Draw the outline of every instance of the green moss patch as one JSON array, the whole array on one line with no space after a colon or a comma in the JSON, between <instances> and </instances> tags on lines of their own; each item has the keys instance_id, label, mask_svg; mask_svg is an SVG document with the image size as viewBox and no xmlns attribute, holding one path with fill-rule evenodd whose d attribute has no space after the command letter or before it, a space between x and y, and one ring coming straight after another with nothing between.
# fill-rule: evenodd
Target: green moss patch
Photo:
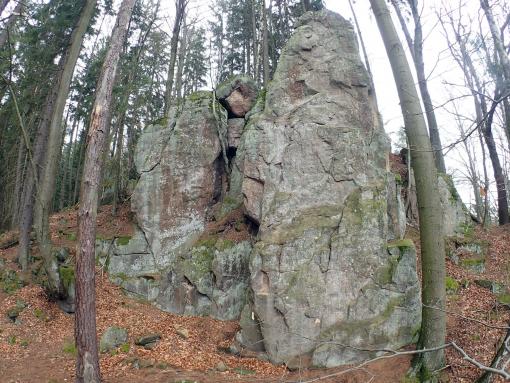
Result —
<instances>
[{"instance_id":1,"label":"green moss patch","mask_svg":"<svg viewBox=\"0 0 510 383\"><path fill-rule=\"evenodd\" d=\"M66 290L75 282L75 272L73 267L71 266L61 266L59 269L59 274L63 285Z\"/></svg>"},{"instance_id":2,"label":"green moss patch","mask_svg":"<svg viewBox=\"0 0 510 383\"><path fill-rule=\"evenodd\" d=\"M62 350L65 354L72 355L73 357L77 355L77 349L74 340L66 340L62 348Z\"/></svg>"},{"instance_id":3,"label":"green moss patch","mask_svg":"<svg viewBox=\"0 0 510 383\"><path fill-rule=\"evenodd\" d=\"M446 290L448 294L456 294L458 291L460 287L460 285L458 281L457 281L453 278L449 276L448 275L445 279Z\"/></svg>"},{"instance_id":4,"label":"green moss patch","mask_svg":"<svg viewBox=\"0 0 510 383\"><path fill-rule=\"evenodd\" d=\"M387 243L386 247L389 249L394 248L399 248L399 250L403 251L409 248L414 248L414 243L411 239L405 238L404 239L392 241Z\"/></svg>"},{"instance_id":5,"label":"green moss patch","mask_svg":"<svg viewBox=\"0 0 510 383\"><path fill-rule=\"evenodd\" d=\"M121 236L116 239L116 244L119 246L124 246L128 244L132 237L130 236Z\"/></svg>"}]
</instances>

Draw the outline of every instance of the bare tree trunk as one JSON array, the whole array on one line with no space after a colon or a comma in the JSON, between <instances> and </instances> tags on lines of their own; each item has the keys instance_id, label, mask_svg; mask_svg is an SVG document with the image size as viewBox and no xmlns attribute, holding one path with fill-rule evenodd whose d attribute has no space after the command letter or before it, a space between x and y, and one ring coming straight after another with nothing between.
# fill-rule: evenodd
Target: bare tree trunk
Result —
<instances>
[{"instance_id":1,"label":"bare tree trunk","mask_svg":"<svg viewBox=\"0 0 510 383\"><path fill-rule=\"evenodd\" d=\"M508 210L508 203L505 179L497 151L497 149L492 132L492 127L493 115L497 106L496 100L489 110L487 106L485 95L483 93L483 87L477 75L476 70L469 54L460 36L456 34L457 39L466 68L469 72L467 80L471 87L473 96L478 104L477 109L479 110L478 123L481 126L485 142L488 150L492 165L497 188L498 202L498 219L500 226L510 222L510 218ZM488 195L488 190L485 191ZM495 101L498 96L496 95Z\"/></svg>"},{"instance_id":2,"label":"bare tree trunk","mask_svg":"<svg viewBox=\"0 0 510 383\"><path fill-rule=\"evenodd\" d=\"M51 117L49 124L49 129L47 145L45 156L44 166L41 172L39 195L40 203L36 205L37 229L37 236L42 257L47 268L51 266L51 252L52 246L49 229L49 216L52 209L59 155L61 151L62 123L62 119L75 66L79 56L84 36L92 18L96 6L97 0L88 0L83 3L83 7L79 18L71 36L71 42L63 57L63 64L54 82L54 99L50 101L53 105ZM58 291L57 281L50 281L50 284Z\"/></svg>"},{"instance_id":3,"label":"bare tree trunk","mask_svg":"<svg viewBox=\"0 0 510 383\"><path fill-rule=\"evenodd\" d=\"M500 37L500 33L499 29L496 25L489 2L488 0L480 0L481 6L486 16L489 26L497 54L500 60L500 64L506 81L510 81L510 60Z\"/></svg>"},{"instance_id":4,"label":"bare tree trunk","mask_svg":"<svg viewBox=\"0 0 510 383\"><path fill-rule=\"evenodd\" d=\"M267 11L265 5L265 1L262 1L262 24L263 32L262 30L263 39L262 37L263 51L263 85L266 90L267 88L270 78L269 59L268 33Z\"/></svg>"},{"instance_id":5,"label":"bare tree trunk","mask_svg":"<svg viewBox=\"0 0 510 383\"><path fill-rule=\"evenodd\" d=\"M170 59L166 85L165 98L165 115L168 115L169 110L171 103L173 86L174 78L175 66L177 55L178 42L180 33L181 26L184 18L187 5L189 0L175 0L176 12L175 20L172 33L171 42Z\"/></svg>"},{"instance_id":6,"label":"bare tree trunk","mask_svg":"<svg viewBox=\"0 0 510 383\"><path fill-rule=\"evenodd\" d=\"M109 134L109 127L112 92L121 51L125 40L129 21L135 0L123 0L120 6L115 27L112 33L111 42L102 67L91 116L81 189L80 204L78 215L78 240L76 260L76 298L75 335L77 348L76 383L100 383L100 378L96 326L95 285L95 244L98 191L105 149Z\"/></svg>"},{"instance_id":7,"label":"bare tree trunk","mask_svg":"<svg viewBox=\"0 0 510 383\"><path fill-rule=\"evenodd\" d=\"M184 64L186 57L187 44L188 34L189 33L188 28L186 21L186 16L184 16L183 24L182 33L180 40L179 50L178 57L178 62L176 80L175 93L177 98L183 97L182 90L182 78L183 74Z\"/></svg>"},{"instance_id":8,"label":"bare tree trunk","mask_svg":"<svg viewBox=\"0 0 510 383\"><path fill-rule=\"evenodd\" d=\"M19 211L20 201L20 196L22 189L23 176L26 162L26 148L23 142L23 138L20 136L18 147L18 153L16 165L16 177L14 191L14 203L12 204L11 221L11 226L14 226L18 224Z\"/></svg>"},{"instance_id":9,"label":"bare tree trunk","mask_svg":"<svg viewBox=\"0 0 510 383\"><path fill-rule=\"evenodd\" d=\"M257 35L256 18L256 0L251 0L251 13L252 19L253 49L253 65L254 79L258 84L259 82L259 76L258 53Z\"/></svg>"},{"instance_id":10,"label":"bare tree trunk","mask_svg":"<svg viewBox=\"0 0 510 383\"><path fill-rule=\"evenodd\" d=\"M1 0L0 3L0 17L1 15L7 6L10 1L11 0Z\"/></svg>"},{"instance_id":11,"label":"bare tree trunk","mask_svg":"<svg viewBox=\"0 0 510 383\"><path fill-rule=\"evenodd\" d=\"M487 116L484 131L484 135L492 165L497 188L498 204L498 221L501 226L510 222L510 218L508 208L508 203L505 179L497 151L497 147L492 132L492 126L494 114L498 104L495 100L486 115Z\"/></svg>"},{"instance_id":12,"label":"bare tree trunk","mask_svg":"<svg viewBox=\"0 0 510 383\"><path fill-rule=\"evenodd\" d=\"M425 109L431 144L434 151L434 156L436 167L440 173L446 173L446 170L439 131L432 101L428 87L427 79L425 73L423 54L423 34L421 22L421 18L419 13L417 0L408 0L413 18L415 28L414 31L414 40L410 34L405 19L401 13L400 6L397 0L391 0L392 4L395 9L409 48L412 54L414 64L417 75L420 92Z\"/></svg>"},{"instance_id":13,"label":"bare tree trunk","mask_svg":"<svg viewBox=\"0 0 510 383\"><path fill-rule=\"evenodd\" d=\"M415 176L419 213L420 234L422 269L422 299L423 303L420 348L431 348L444 345L446 336L445 289L445 257L442 215L439 197L437 173L420 101L404 51L392 21L390 13L384 0L370 0L388 55L397 87L407 135L411 152L412 164ZM422 354L419 361L421 374L429 376L433 374L444 366L445 361L444 350Z\"/></svg>"},{"instance_id":14,"label":"bare tree trunk","mask_svg":"<svg viewBox=\"0 0 510 383\"><path fill-rule=\"evenodd\" d=\"M69 164L71 162L71 158L72 148L74 137L78 122L78 118L73 118L73 124L71 130L69 146L68 147L66 156L64 156L63 161L65 162L63 166L63 173L60 193L59 194L58 209L61 210L65 207L64 206L69 188L68 187L68 178L71 174L71 170Z\"/></svg>"}]
</instances>

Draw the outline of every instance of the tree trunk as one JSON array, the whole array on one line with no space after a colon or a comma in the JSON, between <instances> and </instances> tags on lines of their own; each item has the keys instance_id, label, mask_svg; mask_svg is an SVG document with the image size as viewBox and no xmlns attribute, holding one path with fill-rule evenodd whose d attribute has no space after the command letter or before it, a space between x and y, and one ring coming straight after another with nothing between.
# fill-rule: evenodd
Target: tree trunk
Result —
<instances>
[{"instance_id":1,"label":"tree trunk","mask_svg":"<svg viewBox=\"0 0 510 383\"><path fill-rule=\"evenodd\" d=\"M508 203L505 179L503 171L497 151L497 147L492 132L492 126L494 114L498 103L494 101L489 111L487 112L486 117L485 127L483 132L486 143L493 168L494 176L496 182L498 201L498 217L499 225L503 225L510 222L510 218L508 208Z\"/></svg>"},{"instance_id":2,"label":"tree trunk","mask_svg":"<svg viewBox=\"0 0 510 383\"><path fill-rule=\"evenodd\" d=\"M11 0L1 0L0 3L0 16L1 16L4 10L7 6L10 1Z\"/></svg>"},{"instance_id":3,"label":"tree trunk","mask_svg":"<svg viewBox=\"0 0 510 383\"><path fill-rule=\"evenodd\" d=\"M24 185L21 218L19 228L20 235L18 254L18 259L23 270L27 270L28 264L30 245L30 233L32 229L34 218L35 203L40 204L39 195L36 200L36 193L39 189L40 170L34 167L43 165L45 152L46 152L49 133L50 118L53 113L54 101L57 96L57 87L53 86L47 96L39 121L37 128L33 154L31 154L31 149L27 146L27 150L32 157L33 163L36 165L28 167ZM57 72L61 71L64 65L65 58L62 56L59 61Z\"/></svg>"},{"instance_id":4,"label":"tree trunk","mask_svg":"<svg viewBox=\"0 0 510 383\"><path fill-rule=\"evenodd\" d=\"M102 67L91 115L80 197L80 206L78 214L78 240L76 260L76 298L75 335L77 348L76 383L100 383L100 378L96 326L95 287L95 244L98 192L100 177L106 145L109 134L110 111L113 87L118 63L127 32L127 28L134 5L135 0L123 0L120 6L116 24L112 33L111 42Z\"/></svg>"},{"instance_id":5,"label":"tree trunk","mask_svg":"<svg viewBox=\"0 0 510 383\"><path fill-rule=\"evenodd\" d=\"M186 59L187 42L188 34L188 29L185 16L184 16L182 35L180 39L179 51L178 56L178 62L176 79L175 94L177 98L183 97L182 90L182 79L185 59Z\"/></svg>"},{"instance_id":6,"label":"tree trunk","mask_svg":"<svg viewBox=\"0 0 510 383\"><path fill-rule=\"evenodd\" d=\"M265 5L265 1L262 1L262 26L263 30L262 33L263 37L262 41L263 47L263 85L266 90L267 88L270 78L269 73L269 55L268 36L268 32L267 11Z\"/></svg>"},{"instance_id":7,"label":"tree trunk","mask_svg":"<svg viewBox=\"0 0 510 383\"><path fill-rule=\"evenodd\" d=\"M67 199L66 198L69 191L69 187L68 177L71 178L71 166L68 165L71 163L72 153L72 147L73 145L75 132L77 128L78 120L77 118L73 118L73 124L71 130L70 137L70 141L68 147L66 156L64 157L63 172L61 188L59 195L58 208L61 211L64 207Z\"/></svg>"},{"instance_id":8,"label":"tree trunk","mask_svg":"<svg viewBox=\"0 0 510 383\"><path fill-rule=\"evenodd\" d=\"M431 143L434 154L435 164L439 172L446 173L446 169L442 149L442 145L440 137L436 118L432 101L428 87L427 79L425 73L423 54L423 35L420 15L418 8L417 0L409 0L409 4L413 18L415 27L414 34L414 40L410 34L405 19L401 13L400 6L397 0L391 0L392 4L395 9L409 48L411 52L417 76L421 96L425 110Z\"/></svg>"},{"instance_id":9,"label":"tree trunk","mask_svg":"<svg viewBox=\"0 0 510 383\"><path fill-rule=\"evenodd\" d=\"M256 19L256 0L252 0L251 3L251 16L252 26L253 42L252 40L253 48L253 67L254 79L259 85L259 77L258 54L257 34Z\"/></svg>"},{"instance_id":10,"label":"tree trunk","mask_svg":"<svg viewBox=\"0 0 510 383\"><path fill-rule=\"evenodd\" d=\"M63 65L58 73L53 85L56 90L52 94L55 98L49 102L53 104L53 108L49 125L49 130L47 144L46 156L43 169L41 173L39 195L38 197L40 202L36 207L36 216L38 221L36 225L37 231L37 236L42 257L47 267L51 267L51 252L52 246L49 228L49 216L52 209L59 155L61 151L62 123L62 119L68 95L73 74L79 55L85 34L95 10L97 0L88 0L81 5L83 7L79 18L71 36L71 42L63 57ZM58 292L57 281L53 281L54 287Z\"/></svg>"},{"instance_id":11,"label":"tree trunk","mask_svg":"<svg viewBox=\"0 0 510 383\"><path fill-rule=\"evenodd\" d=\"M26 162L26 148L23 142L22 136L20 136L18 146L18 153L16 165L16 176L14 192L14 202L12 206L11 219L11 226L14 226L18 224L19 211L20 201L20 195L22 190L23 178L24 171Z\"/></svg>"},{"instance_id":12,"label":"tree trunk","mask_svg":"<svg viewBox=\"0 0 510 383\"><path fill-rule=\"evenodd\" d=\"M499 29L496 25L489 2L488 0L480 0L481 6L486 16L489 26L497 54L500 60L500 64L506 81L509 82L510 80L510 60L500 37Z\"/></svg>"},{"instance_id":13,"label":"tree trunk","mask_svg":"<svg viewBox=\"0 0 510 383\"><path fill-rule=\"evenodd\" d=\"M493 115L497 106L497 101L494 102L490 110L488 109L485 95L483 93L483 87L479 78L478 78L476 70L470 56L460 35L456 32L456 37L462 55L465 75L476 103L475 111L477 111L477 122L481 128L491 161L497 187L498 203L498 219L500 226L510 222L510 218L508 210L508 203L505 179L497 151L497 149L492 132L492 127ZM486 188L486 197L489 191ZM487 205L485 214L488 214Z\"/></svg>"},{"instance_id":14,"label":"tree trunk","mask_svg":"<svg viewBox=\"0 0 510 383\"><path fill-rule=\"evenodd\" d=\"M424 305L422 313L422 323L420 339L420 348L430 348L445 344L446 332L445 295L445 254L443 237L441 204L439 198L437 173L420 101L406 56L392 21L390 13L384 0L370 0L381 35L383 39L390 62L397 87L407 135L411 152L412 164L415 176L419 213L422 271L422 300ZM444 366L445 361L444 350L421 354L419 361L421 375L430 375Z\"/></svg>"},{"instance_id":15,"label":"tree trunk","mask_svg":"<svg viewBox=\"0 0 510 383\"><path fill-rule=\"evenodd\" d=\"M171 46L170 55L169 66L166 85L165 98L165 115L168 115L169 110L171 103L173 86L175 66L177 55L178 42L179 38L180 30L183 20L187 6L188 0L175 0L176 10L175 22L173 28L171 40L170 44Z\"/></svg>"}]
</instances>

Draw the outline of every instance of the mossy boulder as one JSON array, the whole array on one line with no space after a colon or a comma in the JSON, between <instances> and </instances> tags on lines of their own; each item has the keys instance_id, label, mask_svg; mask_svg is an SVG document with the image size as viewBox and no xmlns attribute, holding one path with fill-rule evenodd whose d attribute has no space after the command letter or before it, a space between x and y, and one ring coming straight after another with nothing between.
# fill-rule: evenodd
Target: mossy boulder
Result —
<instances>
[{"instance_id":1,"label":"mossy boulder","mask_svg":"<svg viewBox=\"0 0 510 383\"><path fill-rule=\"evenodd\" d=\"M107 352L113 350L118 347L124 344L128 341L128 333L126 329L113 326L115 327L108 327L105 331L101 337L100 341L100 345L99 347L101 352Z\"/></svg>"}]
</instances>

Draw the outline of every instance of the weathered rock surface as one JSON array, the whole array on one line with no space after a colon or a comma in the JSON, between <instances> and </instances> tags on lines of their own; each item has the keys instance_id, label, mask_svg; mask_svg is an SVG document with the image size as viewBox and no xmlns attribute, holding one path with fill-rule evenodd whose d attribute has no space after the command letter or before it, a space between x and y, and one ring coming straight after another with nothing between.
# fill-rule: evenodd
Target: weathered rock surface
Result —
<instances>
[{"instance_id":1,"label":"weathered rock surface","mask_svg":"<svg viewBox=\"0 0 510 383\"><path fill-rule=\"evenodd\" d=\"M383 130L372 98L367 75L360 59L352 26L340 16L328 11L305 14L282 54L274 78L264 95L258 98L255 82L237 77L217 88L217 98L228 111L211 100L211 93L203 92L190 96L179 113L170 116L165 126L151 126L144 131L138 143L135 159L140 178L131 199L137 225L133 238L119 238L97 244L98 261L107 266L111 278L129 293L145 299L164 310L185 315L210 315L220 319L240 319L242 330L236 337L237 342L254 351L265 351L271 361L294 366L309 364L328 367L361 361L374 355L358 349L398 348L414 341L420 325L420 301L415 252L411 242L402 238L405 225L398 182L388 170L389 141ZM249 219L247 224L241 208Z\"/></svg>"},{"instance_id":2,"label":"weathered rock surface","mask_svg":"<svg viewBox=\"0 0 510 383\"><path fill-rule=\"evenodd\" d=\"M198 238L204 229L208 210L220 195L222 188L222 177L221 148L217 130L217 124L211 108L211 92L202 92L189 99L174 124L157 133L158 128L152 128L148 137L142 136L142 144L137 146L136 163L141 175L132 198L132 209L136 215L138 224L143 232L152 251L156 267L163 268L171 263L181 251L186 251ZM167 141L161 145L161 152L157 156L158 148L144 142L155 142L158 146L160 141Z\"/></svg>"},{"instance_id":3,"label":"weathered rock surface","mask_svg":"<svg viewBox=\"0 0 510 383\"><path fill-rule=\"evenodd\" d=\"M282 54L274 78L268 89L263 113L251 119L245 129L240 146L244 151L242 191L246 210L252 220L260 224L258 237L253 249L250 268L254 303L251 310L260 321L265 348L272 361L290 363L298 358L307 359L315 366L333 366L361 361L372 355L355 348L397 348L413 342L420 323L420 301L414 249L410 243L386 244L400 229L388 228L388 177L387 164L389 142L380 124L370 92L368 77L360 60L352 26L340 16L328 11L305 14Z\"/></svg>"},{"instance_id":4,"label":"weathered rock surface","mask_svg":"<svg viewBox=\"0 0 510 383\"><path fill-rule=\"evenodd\" d=\"M249 283L249 255L252 247L249 241L228 241L215 234L205 239L207 222L212 219L222 196L226 180L222 142L226 142L228 129L224 109L217 103L212 107L212 92L198 92L188 98L180 114L169 118L167 126L152 126L144 130L136 149L136 166L141 175L132 198L132 209L136 216L137 225L134 237L98 242L96 250L101 262L107 265L111 279L130 294L149 301L166 311L189 315L210 315L220 319L237 319L244 305Z\"/></svg>"},{"instance_id":5,"label":"weathered rock surface","mask_svg":"<svg viewBox=\"0 0 510 383\"><path fill-rule=\"evenodd\" d=\"M229 112L230 115L234 117L244 117L252 108L256 100L258 91L256 83L251 78L244 76L235 76L219 85L216 91L216 96Z\"/></svg>"},{"instance_id":6,"label":"weathered rock surface","mask_svg":"<svg viewBox=\"0 0 510 383\"><path fill-rule=\"evenodd\" d=\"M457 192L450 177L443 174L438 177L438 182L439 192L443 215L443 229L446 236L452 236L458 234L464 234L466 229L472 226L472 221L470 215Z\"/></svg>"},{"instance_id":7,"label":"weathered rock surface","mask_svg":"<svg viewBox=\"0 0 510 383\"><path fill-rule=\"evenodd\" d=\"M237 148L239 144L240 138L244 128L245 124L245 118L233 118L227 120L228 127L227 140L229 148Z\"/></svg>"}]
</instances>

